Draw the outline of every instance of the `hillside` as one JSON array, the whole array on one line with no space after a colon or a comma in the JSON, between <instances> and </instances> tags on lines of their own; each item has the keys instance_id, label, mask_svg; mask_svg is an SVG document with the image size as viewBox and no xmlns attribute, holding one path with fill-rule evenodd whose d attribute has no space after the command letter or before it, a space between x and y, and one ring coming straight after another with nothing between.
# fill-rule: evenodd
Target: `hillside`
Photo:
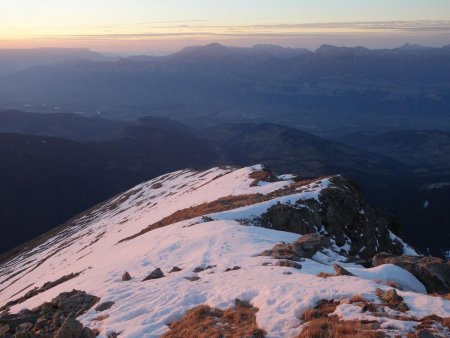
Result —
<instances>
[{"instance_id":1,"label":"hillside","mask_svg":"<svg viewBox=\"0 0 450 338\"><path fill-rule=\"evenodd\" d=\"M164 175L139 185L79 215L60 227L2 257L0 273L0 306L4 311L0 316L0 329L7 334L12 331L44 336L72 336L127 337L179 337L182 330L206 330L229 333L238 329L256 337L305 337L321 321L343 330L359 321L359 326L351 328L354 335L380 336L418 334L423 331L442 336L449 334L450 301L438 296L425 295L429 292L448 292L448 263L433 261L441 272L434 270L432 283L425 273L403 270L400 262L386 263L390 258L388 254L376 255L383 251L395 256L408 255L410 260L420 259L411 248L395 235L395 221L367 204L356 186L345 178L334 176L306 180L289 175L277 175L259 165L240 169L225 167L201 171L183 170ZM207 325L200 321L210 318Z\"/></svg>"}]
</instances>

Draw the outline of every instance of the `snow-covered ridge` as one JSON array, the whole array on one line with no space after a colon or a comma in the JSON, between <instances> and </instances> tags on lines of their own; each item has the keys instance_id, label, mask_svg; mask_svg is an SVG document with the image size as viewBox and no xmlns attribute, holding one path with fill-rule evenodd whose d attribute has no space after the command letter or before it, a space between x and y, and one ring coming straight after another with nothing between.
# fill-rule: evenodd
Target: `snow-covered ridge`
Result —
<instances>
[{"instance_id":1,"label":"snow-covered ridge","mask_svg":"<svg viewBox=\"0 0 450 338\"><path fill-rule=\"evenodd\" d=\"M188 309L201 304L222 308L232 306L236 298L248 301L260 310L256 313L259 326L267 331L269 337L295 337L302 329L301 314L322 299L343 299L359 293L370 301L378 301L373 292L378 288L388 288L376 280L394 281L406 290L399 293L407 300L411 316L419 317L430 314L446 317L450 316L450 302L441 298L424 295L424 286L408 272L395 266L388 265L367 269L355 264L343 264L357 277L341 276L324 279L315 275L321 272L332 273L331 263L342 258L336 253L324 252L302 262L302 269L274 266L273 259L257 255L280 242L291 242L299 238L298 234L251 226L243 226L241 220L259 217L271 207L281 204L293 205L300 200L319 204L323 190L335 188L332 178L322 178L299 187L292 176L284 175L270 182L262 180L255 181L255 172L264 172L262 165L238 169L229 167L199 172L184 170L161 176L137 186L71 221L70 226L47 238L44 242L1 264L0 277L0 307L10 301L19 298L34 288L72 273L82 272L78 276L11 307L11 312L34 307L50 300L61 292L78 289L100 297L102 301L114 301L114 306L106 311L109 317L101 321L94 320L98 314L92 309L80 318L84 325L99 329L103 338L110 332L122 332L120 337L157 337L168 330L167 324L180 318ZM191 208L227 197L246 195L266 196L267 200L233 209L196 216L144 233L125 242L120 240L136 235L151 225L181 210ZM140 281L158 266L167 277L145 282ZM342 307L337 310L343 316L356 316L356 310ZM196 266L215 266L207 271L193 273ZM134 278L126 283L120 280L125 270ZM168 273L174 265L183 269L177 273ZM226 268L240 266L240 270L225 272ZM201 277L193 283L185 277Z\"/></svg>"}]
</instances>

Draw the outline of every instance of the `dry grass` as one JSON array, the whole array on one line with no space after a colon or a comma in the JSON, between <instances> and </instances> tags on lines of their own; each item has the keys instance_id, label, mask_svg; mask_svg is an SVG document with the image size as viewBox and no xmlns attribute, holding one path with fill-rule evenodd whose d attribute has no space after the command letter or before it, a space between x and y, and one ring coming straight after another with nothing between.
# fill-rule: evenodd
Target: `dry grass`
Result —
<instances>
[{"instance_id":1,"label":"dry grass","mask_svg":"<svg viewBox=\"0 0 450 338\"><path fill-rule=\"evenodd\" d=\"M256 338L261 338L265 337L265 332L257 327L255 313L259 310L250 306L239 306L240 302L236 302L238 306L234 308L230 308L224 311L212 308L206 305L200 305L186 312L182 319L169 325L170 331L163 335L162 338L243 338L247 337Z\"/></svg>"},{"instance_id":2,"label":"dry grass","mask_svg":"<svg viewBox=\"0 0 450 338\"><path fill-rule=\"evenodd\" d=\"M450 293L444 294L435 293L431 294L428 295L435 297L439 297L443 298L447 300L450 300Z\"/></svg>"},{"instance_id":3,"label":"dry grass","mask_svg":"<svg viewBox=\"0 0 450 338\"><path fill-rule=\"evenodd\" d=\"M319 273L315 276L319 277L324 278L337 277L335 276L337 275L328 273L322 272Z\"/></svg>"},{"instance_id":4,"label":"dry grass","mask_svg":"<svg viewBox=\"0 0 450 338\"><path fill-rule=\"evenodd\" d=\"M353 303L368 303L368 302L363 296L359 294L357 294L353 295L350 299L350 302Z\"/></svg>"},{"instance_id":5,"label":"dry grass","mask_svg":"<svg viewBox=\"0 0 450 338\"><path fill-rule=\"evenodd\" d=\"M338 301L321 300L315 308L305 311L300 318L308 324L306 326L297 338L325 338L358 337L377 338L385 336L376 330L376 324L370 322L348 321L341 321L335 316L330 316L336 309L336 307L341 303ZM362 296L356 295L351 298L356 302L364 302L365 300Z\"/></svg>"},{"instance_id":6,"label":"dry grass","mask_svg":"<svg viewBox=\"0 0 450 338\"><path fill-rule=\"evenodd\" d=\"M315 308L307 310L302 314L301 319L306 322L308 322L315 319L328 317L329 314L333 313L336 309L336 308L340 303L337 301L335 301L321 300Z\"/></svg>"},{"instance_id":7,"label":"dry grass","mask_svg":"<svg viewBox=\"0 0 450 338\"><path fill-rule=\"evenodd\" d=\"M364 323L357 321L340 321L335 317L327 317L325 318L320 318L310 321L306 327L297 338L348 338L352 337L379 338L386 336L383 333L375 331L375 326L371 323Z\"/></svg>"},{"instance_id":8,"label":"dry grass","mask_svg":"<svg viewBox=\"0 0 450 338\"><path fill-rule=\"evenodd\" d=\"M320 177L313 180L299 180L284 188L265 195L261 194L253 194L234 196L229 196L220 198L215 201L176 211L176 212L147 227L134 235L121 239L118 243L124 242L135 238L155 229L163 227L178 222L195 218L204 215L226 211L263 202L279 197L288 195L300 192L296 189L321 179Z\"/></svg>"}]
</instances>

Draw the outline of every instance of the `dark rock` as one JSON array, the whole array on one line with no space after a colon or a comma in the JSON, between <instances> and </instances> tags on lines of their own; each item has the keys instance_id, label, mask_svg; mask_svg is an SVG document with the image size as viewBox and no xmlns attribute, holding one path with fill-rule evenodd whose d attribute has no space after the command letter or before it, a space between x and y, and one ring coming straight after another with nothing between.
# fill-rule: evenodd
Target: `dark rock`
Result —
<instances>
[{"instance_id":1,"label":"dark rock","mask_svg":"<svg viewBox=\"0 0 450 338\"><path fill-rule=\"evenodd\" d=\"M150 273L147 277L142 280L142 281L146 281L150 280L157 279L165 277L161 269L160 268L156 268L155 270Z\"/></svg>"},{"instance_id":2,"label":"dark rock","mask_svg":"<svg viewBox=\"0 0 450 338\"><path fill-rule=\"evenodd\" d=\"M278 260L275 265L276 266L285 267L289 267L297 269L301 269L302 267L302 265L294 261L286 260Z\"/></svg>"},{"instance_id":3,"label":"dark rock","mask_svg":"<svg viewBox=\"0 0 450 338\"><path fill-rule=\"evenodd\" d=\"M175 266L168 272L171 273L182 271L182 269L176 266Z\"/></svg>"},{"instance_id":4,"label":"dark rock","mask_svg":"<svg viewBox=\"0 0 450 338\"><path fill-rule=\"evenodd\" d=\"M5 334L12 329L11 328L8 324L2 324L4 325L0 325L0 336Z\"/></svg>"},{"instance_id":5,"label":"dark rock","mask_svg":"<svg viewBox=\"0 0 450 338\"><path fill-rule=\"evenodd\" d=\"M115 303L112 301L108 301L100 304L96 307L95 306L95 311L101 312L110 309Z\"/></svg>"},{"instance_id":6,"label":"dark rock","mask_svg":"<svg viewBox=\"0 0 450 338\"><path fill-rule=\"evenodd\" d=\"M81 336L80 338L95 338L96 336L96 335L92 330L87 327L84 327L82 331Z\"/></svg>"},{"instance_id":7,"label":"dark rock","mask_svg":"<svg viewBox=\"0 0 450 338\"><path fill-rule=\"evenodd\" d=\"M122 281L130 281L132 279L131 275L127 272L125 272L122 276Z\"/></svg>"},{"instance_id":8,"label":"dark rock","mask_svg":"<svg viewBox=\"0 0 450 338\"><path fill-rule=\"evenodd\" d=\"M434 334L430 331L426 329L422 329L416 333L416 337L419 338L439 338L442 336L438 336Z\"/></svg>"},{"instance_id":9,"label":"dark rock","mask_svg":"<svg viewBox=\"0 0 450 338\"><path fill-rule=\"evenodd\" d=\"M419 281L423 283L429 293L436 293L445 294L450 293L450 262L434 257L408 256L394 256L387 253L382 253L373 257L373 266L378 266L384 264L393 264L403 268L413 274Z\"/></svg>"},{"instance_id":10,"label":"dark rock","mask_svg":"<svg viewBox=\"0 0 450 338\"><path fill-rule=\"evenodd\" d=\"M41 329L47 325L48 321L48 319L44 317L39 317L41 318L38 318L35 324L35 329Z\"/></svg>"},{"instance_id":11,"label":"dark rock","mask_svg":"<svg viewBox=\"0 0 450 338\"><path fill-rule=\"evenodd\" d=\"M83 330L83 325L77 320L73 318L69 317L64 321L64 322L55 335L54 338L80 338Z\"/></svg>"},{"instance_id":12,"label":"dark rock","mask_svg":"<svg viewBox=\"0 0 450 338\"><path fill-rule=\"evenodd\" d=\"M235 305L238 309L239 307L242 308L253 308L253 307L249 302L238 299L235 299Z\"/></svg>"},{"instance_id":13,"label":"dark rock","mask_svg":"<svg viewBox=\"0 0 450 338\"><path fill-rule=\"evenodd\" d=\"M31 331L34 325L32 323L28 322L24 323L23 323L17 326L15 331L17 332L15 333L25 333Z\"/></svg>"},{"instance_id":14,"label":"dark rock","mask_svg":"<svg viewBox=\"0 0 450 338\"><path fill-rule=\"evenodd\" d=\"M186 279L193 282L194 281L200 280L201 278L197 276L191 276L187 277L183 277Z\"/></svg>"},{"instance_id":15,"label":"dark rock","mask_svg":"<svg viewBox=\"0 0 450 338\"><path fill-rule=\"evenodd\" d=\"M242 268L239 266L235 266L232 268L228 268L223 271L226 272L239 270Z\"/></svg>"},{"instance_id":16,"label":"dark rock","mask_svg":"<svg viewBox=\"0 0 450 338\"><path fill-rule=\"evenodd\" d=\"M336 275L339 276L354 276L354 274L353 274L344 268L337 264L333 264L333 267L336 272Z\"/></svg>"},{"instance_id":17,"label":"dark rock","mask_svg":"<svg viewBox=\"0 0 450 338\"><path fill-rule=\"evenodd\" d=\"M211 269L217 266L215 265L209 265L205 267L204 266L200 266L196 267L193 271L194 273L198 273L203 271Z\"/></svg>"}]
</instances>

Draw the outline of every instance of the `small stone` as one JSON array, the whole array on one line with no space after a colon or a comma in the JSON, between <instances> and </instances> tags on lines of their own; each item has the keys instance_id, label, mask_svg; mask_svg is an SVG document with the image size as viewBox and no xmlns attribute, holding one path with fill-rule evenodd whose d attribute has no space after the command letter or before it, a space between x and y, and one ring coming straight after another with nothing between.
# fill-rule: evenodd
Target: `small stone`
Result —
<instances>
[{"instance_id":1,"label":"small stone","mask_svg":"<svg viewBox=\"0 0 450 338\"><path fill-rule=\"evenodd\" d=\"M154 279L157 279L165 277L161 269L159 268L158 268L153 271L144 279L141 281L146 281Z\"/></svg>"},{"instance_id":2,"label":"small stone","mask_svg":"<svg viewBox=\"0 0 450 338\"><path fill-rule=\"evenodd\" d=\"M182 271L182 269L176 266L175 266L168 272L171 273Z\"/></svg>"},{"instance_id":3,"label":"small stone","mask_svg":"<svg viewBox=\"0 0 450 338\"><path fill-rule=\"evenodd\" d=\"M205 267L204 266L200 266L196 267L193 271L194 273L198 273L203 271L211 269L217 266L215 265L209 265Z\"/></svg>"},{"instance_id":4,"label":"small stone","mask_svg":"<svg viewBox=\"0 0 450 338\"><path fill-rule=\"evenodd\" d=\"M185 279L186 279L193 282L194 281L200 280L201 278L197 276L191 276L189 277L185 277Z\"/></svg>"},{"instance_id":5,"label":"small stone","mask_svg":"<svg viewBox=\"0 0 450 338\"><path fill-rule=\"evenodd\" d=\"M340 302L341 306L343 304L350 304L351 302L352 301L348 298L343 298L345 299L341 299Z\"/></svg>"},{"instance_id":6,"label":"small stone","mask_svg":"<svg viewBox=\"0 0 450 338\"><path fill-rule=\"evenodd\" d=\"M122 281L128 281L132 279L131 275L126 271L122 276Z\"/></svg>"},{"instance_id":7,"label":"small stone","mask_svg":"<svg viewBox=\"0 0 450 338\"><path fill-rule=\"evenodd\" d=\"M95 311L99 312L107 310L111 308L115 303L112 301L108 301L100 304L96 307L95 306Z\"/></svg>"},{"instance_id":8,"label":"small stone","mask_svg":"<svg viewBox=\"0 0 450 338\"><path fill-rule=\"evenodd\" d=\"M239 270L242 268L239 266L235 266L232 268L228 268L223 272L226 272Z\"/></svg>"}]
</instances>

